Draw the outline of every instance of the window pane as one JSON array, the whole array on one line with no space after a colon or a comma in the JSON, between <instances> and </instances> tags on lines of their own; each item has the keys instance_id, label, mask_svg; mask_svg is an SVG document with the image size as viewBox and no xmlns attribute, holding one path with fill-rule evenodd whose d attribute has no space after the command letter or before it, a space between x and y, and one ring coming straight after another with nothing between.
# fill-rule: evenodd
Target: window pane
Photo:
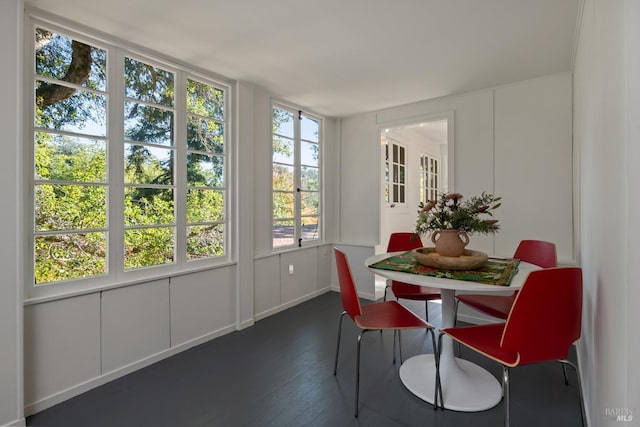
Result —
<instances>
[{"instance_id":1,"label":"window pane","mask_svg":"<svg viewBox=\"0 0 640 427\"><path fill-rule=\"evenodd\" d=\"M315 192L302 192L301 195L301 213L303 216L310 215L316 215L320 212L318 209L319 205L318 201L319 193Z\"/></svg>"},{"instance_id":2,"label":"window pane","mask_svg":"<svg viewBox=\"0 0 640 427\"><path fill-rule=\"evenodd\" d=\"M273 164L273 171L272 184L274 190L290 191L294 191L294 168L289 166L277 165Z\"/></svg>"},{"instance_id":3,"label":"window pane","mask_svg":"<svg viewBox=\"0 0 640 427\"><path fill-rule=\"evenodd\" d=\"M294 244L294 220L286 220L284 221L274 221L273 228L273 247L290 246Z\"/></svg>"},{"instance_id":4,"label":"window pane","mask_svg":"<svg viewBox=\"0 0 640 427\"><path fill-rule=\"evenodd\" d=\"M277 108L273 108L273 115L272 119L273 133L282 136L290 138L294 138L294 117L293 113L283 110Z\"/></svg>"},{"instance_id":5,"label":"window pane","mask_svg":"<svg viewBox=\"0 0 640 427\"><path fill-rule=\"evenodd\" d=\"M320 235L318 216L313 216L311 217L302 217L302 236L303 240L311 240L318 239Z\"/></svg>"},{"instance_id":6,"label":"window pane","mask_svg":"<svg viewBox=\"0 0 640 427\"><path fill-rule=\"evenodd\" d=\"M294 142L292 139L279 137L274 135L273 138L273 162L283 163L293 165L294 163Z\"/></svg>"},{"instance_id":7,"label":"window pane","mask_svg":"<svg viewBox=\"0 0 640 427\"><path fill-rule=\"evenodd\" d=\"M282 192L273 192L273 218L275 219L294 218L294 193Z\"/></svg>"},{"instance_id":8,"label":"window pane","mask_svg":"<svg viewBox=\"0 0 640 427\"><path fill-rule=\"evenodd\" d=\"M398 183L403 184L405 183L405 168L404 166L400 166L399 169Z\"/></svg>"},{"instance_id":9,"label":"window pane","mask_svg":"<svg viewBox=\"0 0 640 427\"><path fill-rule=\"evenodd\" d=\"M128 101L126 101L125 106L124 135L126 140L140 142L152 143L162 145L173 146L173 112L168 110Z\"/></svg>"},{"instance_id":10,"label":"window pane","mask_svg":"<svg viewBox=\"0 0 640 427\"><path fill-rule=\"evenodd\" d=\"M173 224L175 220L173 194L173 190L169 189L164 189L137 187L126 187L124 199L124 220L126 226L165 224Z\"/></svg>"},{"instance_id":11,"label":"window pane","mask_svg":"<svg viewBox=\"0 0 640 427\"><path fill-rule=\"evenodd\" d=\"M312 167L301 167L301 190L308 190L319 191L319 169Z\"/></svg>"},{"instance_id":12,"label":"window pane","mask_svg":"<svg viewBox=\"0 0 640 427\"><path fill-rule=\"evenodd\" d=\"M161 105L169 107L173 106L174 90L174 77L173 73L161 69L130 58L125 58L124 65L125 87L125 96L131 98Z\"/></svg>"},{"instance_id":13,"label":"window pane","mask_svg":"<svg viewBox=\"0 0 640 427\"><path fill-rule=\"evenodd\" d=\"M36 107L34 124L37 127L74 132L98 136L106 136L106 99L104 95L82 90L78 90L65 86L54 84L48 84L37 80L35 84L36 92ZM47 92L59 92L53 96Z\"/></svg>"},{"instance_id":14,"label":"window pane","mask_svg":"<svg viewBox=\"0 0 640 427\"><path fill-rule=\"evenodd\" d=\"M96 232L92 233L74 233L40 236L35 238L34 247L34 261L35 285L46 283L102 275L107 272L107 234L103 232Z\"/></svg>"},{"instance_id":15,"label":"window pane","mask_svg":"<svg viewBox=\"0 0 640 427\"><path fill-rule=\"evenodd\" d=\"M403 147L399 147L399 155L400 153L399 159L399 163L403 165L405 165L406 164L405 159L405 148Z\"/></svg>"},{"instance_id":16,"label":"window pane","mask_svg":"<svg viewBox=\"0 0 640 427\"><path fill-rule=\"evenodd\" d=\"M224 150L224 124L212 120L202 119L189 115L187 127L187 145L188 149L202 151L219 154L223 154Z\"/></svg>"},{"instance_id":17,"label":"window pane","mask_svg":"<svg viewBox=\"0 0 640 427\"><path fill-rule=\"evenodd\" d=\"M187 222L190 223L214 221L220 221L224 220L224 194L222 191L202 189L190 189L187 194Z\"/></svg>"},{"instance_id":18,"label":"window pane","mask_svg":"<svg viewBox=\"0 0 640 427\"><path fill-rule=\"evenodd\" d=\"M211 85L187 79L187 108L188 112L219 120L224 120L224 92L220 89L218 89Z\"/></svg>"},{"instance_id":19,"label":"window pane","mask_svg":"<svg viewBox=\"0 0 640 427\"><path fill-rule=\"evenodd\" d=\"M82 182L106 182L106 165L107 159L106 142L102 140L91 139L41 132L35 132L35 178L45 180L73 181Z\"/></svg>"},{"instance_id":20,"label":"window pane","mask_svg":"<svg viewBox=\"0 0 640 427\"><path fill-rule=\"evenodd\" d=\"M224 187L224 166L223 164L224 158L220 156L210 156L193 153L187 153L187 177L188 185L193 186L201 186L219 188Z\"/></svg>"},{"instance_id":21,"label":"window pane","mask_svg":"<svg viewBox=\"0 0 640 427\"><path fill-rule=\"evenodd\" d=\"M102 228L106 227L107 208L106 187L100 186L63 185L58 184L54 185L35 185L35 227L37 231L73 230Z\"/></svg>"},{"instance_id":22,"label":"window pane","mask_svg":"<svg viewBox=\"0 0 640 427\"><path fill-rule=\"evenodd\" d=\"M402 185L400 186L399 187L399 197L398 202L400 203L404 203L405 201L405 187L406 186Z\"/></svg>"},{"instance_id":23,"label":"window pane","mask_svg":"<svg viewBox=\"0 0 640 427\"><path fill-rule=\"evenodd\" d=\"M36 74L103 91L106 89L106 51L69 38L65 36L40 28L35 28L35 58Z\"/></svg>"},{"instance_id":24,"label":"window pane","mask_svg":"<svg viewBox=\"0 0 640 427\"><path fill-rule=\"evenodd\" d=\"M133 144L125 144L125 183L150 184L169 185L173 185L174 154L174 150Z\"/></svg>"},{"instance_id":25,"label":"window pane","mask_svg":"<svg viewBox=\"0 0 640 427\"><path fill-rule=\"evenodd\" d=\"M318 121L310 118L303 115L301 121L301 138L304 140L315 142L317 143L319 140L319 126Z\"/></svg>"},{"instance_id":26,"label":"window pane","mask_svg":"<svg viewBox=\"0 0 640 427\"><path fill-rule=\"evenodd\" d=\"M305 165L314 166L319 166L318 152L319 148L318 144L305 142L303 141L301 144L301 164Z\"/></svg>"},{"instance_id":27,"label":"window pane","mask_svg":"<svg viewBox=\"0 0 640 427\"><path fill-rule=\"evenodd\" d=\"M224 255L224 225L220 224L205 226L195 226L187 227L187 256L189 260L218 256Z\"/></svg>"},{"instance_id":28,"label":"window pane","mask_svg":"<svg viewBox=\"0 0 640 427\"><path fill-rule=\"evenodd\" d=\"M124 236L125 242L124 254L125 252L124 267L126 270L132 269L174 263L175 230L174 227L165 227L161 228L151 228L133 229L125 230Z\"/></svg>"}]
</instances>

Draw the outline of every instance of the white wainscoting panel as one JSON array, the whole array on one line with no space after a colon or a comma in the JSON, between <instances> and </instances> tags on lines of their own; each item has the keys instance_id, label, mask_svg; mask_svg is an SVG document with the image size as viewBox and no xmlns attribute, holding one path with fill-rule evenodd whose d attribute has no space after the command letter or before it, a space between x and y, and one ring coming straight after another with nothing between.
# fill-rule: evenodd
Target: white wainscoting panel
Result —
<instances>
[{"instance_id":1,"label":"white wainscoting panel","mask_svg":"<svg viewBox=\"0 0 640 427\"><path fill-rule=\"evenodd\" d=\"M281 302L280 289L280 258L278 254L270 257L261 258L254 261L254 306L255 314L259 315L280 306Z\"/></svg>"},{"instance_id":2,"label":"white wainscoting panel","mask_svg":"<svg viewBox=\"0 0 640 427\"><path fill-rule=\"evenodd\" d=\"M175 346L212 333L235 324L236 298L234 284L234 275L235 267L227 267L175 277L171 279L170 287L171 303L171 345Z\"/></svg>"},{"instance_id":3,"label":"white wainscoting panel","mask_svg":"<svg viewBox=\"0 0 640 427\"><path fill-rule=\"evenodd\" d=\"M102 372L106 373L153 355L170 348L169 279L155 281L106 291L102 295L102 349L103 363Z\"/></svg>"},{"instance_id":4,"label":"white wainscoting panel","mask_svg":"<svg viewBox=\"0 0 640 427\"><path fill-rule=\"evenodd\" d=\"M24 310L25 322L24 336L25 356L25 400L27 404L37 402L66 389L100 376L100 293L91 294L44 303L26 306Z\"/></svg>"},{"instance_id":5,"label":"white wainscoting panel","mask_svg":"<svg viewBox=\"0 0 640 427\"><path fill-rule=\"evenodd\" d=\"M308 249L295 251L282 254L280 260L281 286L281 292L282 304L286 304L293 301L300 299L314 293L318 287L318 278L317 247ZM289 268L293 268L293 273L290 272Z\"/></svg>"}]
</instances>

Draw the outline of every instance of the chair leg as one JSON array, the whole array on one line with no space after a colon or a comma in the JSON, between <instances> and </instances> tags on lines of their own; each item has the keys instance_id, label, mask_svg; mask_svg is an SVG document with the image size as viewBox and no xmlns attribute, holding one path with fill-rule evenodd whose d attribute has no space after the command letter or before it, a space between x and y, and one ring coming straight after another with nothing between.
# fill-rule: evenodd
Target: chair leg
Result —
<instances>
[{"instance_id":1,"label":"chair leg","mask_svg":"<svg viewBox=\"0 0 640 427\"><path fill-rule=\"evenodd\" d=\"M505 427L509 427L509 417L510 413L509 408L509 369L507 366L503 366L503 394L504 398L505 416Z\"/></svg>"},{"instance_id":2,"label":"chair leg","mask_svg":"<svg viewBox=\"0 0 640 427\"><path fill-rule=\"evenodd\" d=\"M346 311L343 311L340 316L339 320L338 331L337 344L335 360L334 365L334 373L333 371L334 376L335 376L337 372L338 358L340 346L341 339L342 321L345 314L347 314Z\"/></svg>"},{"instance_id":3,"label":"chair leg","mask_svg":"<svg viewBox=\"0 0 640 427\"><path fill-rule=\"evenodd\" d=\"M562 365L563 373L564 377L565 385L567 385L569 384L567 374L566 366L563 362L561 365Z\"/></svg>"},{"instance_id":4,"label":"chair leg","mask_svg":"<svg viewBox=\"0 0 640 427\"><path fill-rule=\"evenodd\" d=\"M439 393L440 407L445 410L443 399L443 395L440 374L440 358L441 354L440 350L435 354L436 360L436 395L434 399L435 405L436 410L438 406L438 395ZM440 331L438 338L438 349L442 348L442 340L444 333Z\"/></svg>"},{"instance_id":5,"label":"chair leg","mask_svg":"<svg viewBox=\"0 0 640 427\"><path fill-rule=\"evenodd\" d=\"M396 338L398 331L399 330L395 329L393 335L393 362L394 366L396 362ZM380 332L382 333L382 329Z\"/></svg>"},{"instance_id":6,"label":"chair leg","mask_svg":"<svg viewBox=\"0 0 640 427\"><path fill-rule=\"evenodd\" d=\"M453 322L454 327L457 327L458 308L459 304L459 300L457 299L455 300L454 311L454 324ZM455 346L455 357L460 357L460 343L456 341L454 344Z\"/></svg>"},{"instance_id":7,"label":"chair leg","mask_svg":"<svg viewBox=\"0 0 640 427\"><path fill-rule=\"evenodd\" d=\"M454 312L454 318L453 327L456 327L457 325L458 308L459 304L459 300L457 299L455 299Z\"/></svg>"},{"instance_id":8,"label":"chair leg","mask_svg":"<svg viewBox=\"0 0 640 427\"><path fill-rule=\"evenodd\" d=\"M365 333L369 331L365 329L359 335L357 341L357 356L356 377L356 381L355 404L355 416L357 419L359 411L358 412L359 406L359 382L360 360L360 356L361 340Z\"/></svg>"},{"instance_id":9,"label":"chair leg","mask_svg":"<svg viewBox=\"0 0 640 427\"><path fill-rule=\"evenodd\" d=\"M402 365L403 361L402 351L401 340L401 330L397 329L398 337L398 344L400 360L400 364Z\"/></svg>"},{"instance_id":10,"label":"chair leg","mask_svg":"<svg viewBox=\"0 0 640 427\"><path fill-rule=\"evenodd\" d=\"M586 417L584 405L583 394L581 380L579 371L576 365L569 361L565 359L559 361L563 367L569 366L572 367L576 374L578 388L580 404L582 420L582 425L585 426L586 421Z\"/></svg>"},{"instance_id":11,"label":"chair leg","mask_svg":"<svg viewBox=\"0 0 640 427\"><path fill-rule=\"evenodd\" d=\"M434 357L436 368L436 375L434 397L434 410L438 410L438 394L442 395L441 387L439 381L439 353L438 348L436 344L435 334L433 329L427 329L427 332L431 334L432 341L432 345L434 350Z\"/></svg>"}]
</instances>

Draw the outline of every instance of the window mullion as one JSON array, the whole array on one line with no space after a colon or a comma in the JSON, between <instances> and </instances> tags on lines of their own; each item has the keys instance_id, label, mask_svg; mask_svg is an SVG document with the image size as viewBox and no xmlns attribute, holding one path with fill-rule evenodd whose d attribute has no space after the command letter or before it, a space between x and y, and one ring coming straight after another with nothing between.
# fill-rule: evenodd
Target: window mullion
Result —
<instances>
[{"instance_id":1,"label":"window mullion","mask_svg":"<svg viewBox=\"0 0 640 427\"><path fill-rule=\"evenodd\" d=\"M109 120L108 129L109 142L107 151L108 161L109 207L108 213L109 237L109 257L108 261L109 269L118 281L124 274L124 159L124 97L124 54L122 50L115 48L108 51L112 60L107 62L107 71L111 85L108 89L108 116Z\"/></svg>"},{"instance_id":2,"label":"window mullion","mask_svg":"<svg viewBox=\"0 0 640 427\"><path fill-rule=\"evenodd\" d=\"M186 169L187 161L187 119L186 96L186 77L184 73L176 70L175 89L175 106L176 110L175 133L175 158L174 171L175 205L176 237L176 251L177 263L181 265L185 265L187 261L187 228L186 221L187 185L187 173Z\"/></svg>"}]
</instances>

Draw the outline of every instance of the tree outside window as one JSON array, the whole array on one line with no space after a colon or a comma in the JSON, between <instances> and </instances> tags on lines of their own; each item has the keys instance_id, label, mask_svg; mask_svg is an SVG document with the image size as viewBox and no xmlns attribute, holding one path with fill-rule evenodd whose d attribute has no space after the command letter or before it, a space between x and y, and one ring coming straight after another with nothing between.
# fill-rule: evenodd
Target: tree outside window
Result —
<instances>
[{"instance_id":1,"label":"tree outside window","mask_svg":"<svg viewBox=\"0 0 640 427\"><path fill-rule=\"evenodd\" d=\"M186 72L166 69L131 55L116 47L100 47L48 29L36 27L34 33L33 188L33 269L35 285L114 275L112 259L121 260L118 272L217 257L225 255L227 222L226 207L227 193L226 88L188 77ZM120 61L120 67L113 67L123 77L117 79L109 76L107 61ZM184 99L176 99L177 92L185 94ZM122 100L119 108L113 108L116 100ZM121 135L114 134L113 129L122 129ZM123 171L120 177L112 171Z\"/></svg>"},{"instance_id":2,"label":"tree outside window","mask_svg":"<svg viewBox=\"0 0 640 427\"><path fill-rule=\"evenodd\" d=\"M321 119L281 106L273 106L272 112L272 240L274 248L301 246L304 242L320 240L320 196L321 192L320 173Z\"/></svg>"}]
</instances>

